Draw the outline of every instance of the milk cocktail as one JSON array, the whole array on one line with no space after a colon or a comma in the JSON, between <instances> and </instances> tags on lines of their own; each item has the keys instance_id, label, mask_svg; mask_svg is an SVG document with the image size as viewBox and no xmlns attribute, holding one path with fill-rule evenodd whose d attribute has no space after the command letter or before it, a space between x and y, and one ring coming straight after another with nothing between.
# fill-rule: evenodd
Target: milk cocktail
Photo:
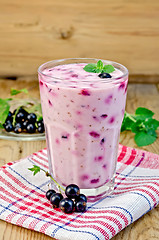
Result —
<instances>
[{"instance_id":1,"label":"milk cocktail","mask_svg":"<svg viewBox=\"0 0 159 240\"><path fill-rule=\"evenodd\" d=\"M113 189L116 166L120 131L121 125L124 115L127 89L128 75L127 69L123 66L119 64L107 61L103 61L104 64L113 64L115 71L111 73L111 78L99 78L99 73L87 72L83 68L90 62L96 62L99 60L85 59L65 59L67 60L54 61L43 64L39 69L39 82L43 115L45 126L47 146L49 162L49 171L61 185L66 186L72 183L76 184L89 196L99 196L103 194L107 194Z\"/></svg>"}]
</instances>

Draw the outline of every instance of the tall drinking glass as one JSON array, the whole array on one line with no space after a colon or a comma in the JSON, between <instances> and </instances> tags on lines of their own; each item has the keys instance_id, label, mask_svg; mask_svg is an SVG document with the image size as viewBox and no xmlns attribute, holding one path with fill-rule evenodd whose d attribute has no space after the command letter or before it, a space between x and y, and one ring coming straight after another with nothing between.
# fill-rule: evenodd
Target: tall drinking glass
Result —
<instances>
[{"instance_id":1,"label":"tall drinking glass","mask_svg":"<svg viewBox=\"0 0 159 240\"><path fill-rule=\"evenodd\" d=\"M111 74L111 78L100 78L98 73L87 72L82 68L89 63L97 63L99 59L94 59L78 58L76 59L64 59L51 61L43 64L38 68L39 81L42 109L45 127L49 166L49 170L58 183L65 187L69 184L73 183L78 185L83 193L87 195L90 200L95 200L109 194L113 191L116 168L120 130L124 114L127 90L128 76L128 70L122 65L112 61L102 60L104 65L113 65L115 69Z\"/></svg>"}]
</instances>

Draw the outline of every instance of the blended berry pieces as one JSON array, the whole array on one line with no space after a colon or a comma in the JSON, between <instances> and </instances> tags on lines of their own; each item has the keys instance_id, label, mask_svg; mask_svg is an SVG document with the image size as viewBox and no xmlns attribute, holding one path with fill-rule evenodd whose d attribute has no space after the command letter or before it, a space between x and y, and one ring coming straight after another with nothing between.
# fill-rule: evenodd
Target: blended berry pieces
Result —
<instances>
[{"instance_id":1,"label":"blended berry pieces","mask_svg":"<svg viewBox=\"0 0 159 240\"><path fill-rule=\"evenodd\" d=\"M87 89L82 89L81 94L85 96L90 96L91 95L89 90Z\"/></svg>"},{"instance_id":2,"label":"blended berry pieces","mask_svg":"<svg viewBox=\"0 0 159 240\"><path fill-rule=\"evenodd\" d=\"M9 132L13 132L17 134L24 132L29 133L36 133L34 132L42 133L45 131L44 126L43 120L37 121L37 115L34 113L29 113L24 109L21 106L19 109L15 109L13 112L13 113L9 111L8 115L4 124L3 125L5 131Z\"/></svg>"},{"instance_id":3,"label":"blended berry pieces","mask_svg":"<svg viewBox=\"0 0 159 240\"><path fill-rule=\"evenodd\" d=\"M96 138L100 137L100 134L94 131L93 131L89 133L92 137Z\"/></svg>"},{"instance_id":4,"label":"blended berry pieces","mask_svg":"<svg viewBox=\"0 0 159 240\"><path fill-rule=\"evenodd\" d=\"M60 193L55 192L53 189L48 190L46 193L46 197L50 202L52 204L53 208L59 208L65 213L71 213L75 211L78 212L82 212L86 211L87 203L87 198L84 194L80 194L80 190L78 186L74 184L69 184L71 185L66 186L65 193L66 197L64 198L63 199L63 195Z\"/></svg>"},{"instance_id":5,"label":"blended berry pieces","mask_svg":"<svg viewBox=\"0 0 159 240\"><path fill-rule=\"evenodd\" d=\"M102 138L100 142L101 145L104 144L105 140L105 138Z\"/></svg>"},{"instance_id":6,"label":"blended berry pieces","mask_svg":"<svg viewBox=\"0 0 159 240\"><path fill-rule=\"evenodd\" d=\"M101 78L111 78L112 76L108 73L100 73L98 76Z\"/></svg>"},{"instance_id":7,"label":"blended berry pieces","mask_svg":"<svg viewBox=\"0 0 159 240\"><path fill-rule=\"evenodd\" d=\"M104 119L107 118L108 115L106 114L102 114L101 117L102 118Z\"/></svg>"}]
</instances>

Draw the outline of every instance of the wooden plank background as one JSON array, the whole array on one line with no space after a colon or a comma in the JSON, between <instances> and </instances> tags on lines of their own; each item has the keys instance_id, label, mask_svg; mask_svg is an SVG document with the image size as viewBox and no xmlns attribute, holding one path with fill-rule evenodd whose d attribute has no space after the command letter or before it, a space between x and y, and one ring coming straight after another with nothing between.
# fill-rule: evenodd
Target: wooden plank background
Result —
<instances>
[{"instance_id":1,"label":"wooden plank background","mask_svg":"<svg viewBox=\"0 0 159 240\"><path fill-rule=\"evenodd\" d=\"M128 67L131 77L131 81L158 82L159 78L159 1L157 0L62 0L29 0L25 1L19 0L0 0L0 65L0 77L15 79L20 76L25 77L37 78L37 69L39 65L46 61L59 58L78 57L93 57L114 60L123 64Z\"/></svg>"}]
</instances>

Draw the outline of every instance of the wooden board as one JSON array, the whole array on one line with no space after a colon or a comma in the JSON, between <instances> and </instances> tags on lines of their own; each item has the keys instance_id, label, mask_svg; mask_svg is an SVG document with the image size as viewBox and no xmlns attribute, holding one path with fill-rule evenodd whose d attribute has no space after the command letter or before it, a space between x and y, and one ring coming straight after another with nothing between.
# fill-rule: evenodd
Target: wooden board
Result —
<instances>
[{"instance_id":1,"label":"wooden board","mask_svg":"<svg viewBox=\"0 0 159 240\"><path fill-rule=\"evenodd\" d=\"M133 81L142 80L141 77L146 81L157 82L159 78L158 68L159 64L159 56L158 52L159 46L159 0L153 0L150 1L146 0L106 0L57 0L31 0L25 1L17 0L13 1L9 0L1 0L0 29L0 61L1 63L0 76L8 77L27 76L36 76L38 66L44 62L54 59L73 57L94 57L102 59L109 59L119 62L128 67Z\"/></svg>"}]
</instances>

